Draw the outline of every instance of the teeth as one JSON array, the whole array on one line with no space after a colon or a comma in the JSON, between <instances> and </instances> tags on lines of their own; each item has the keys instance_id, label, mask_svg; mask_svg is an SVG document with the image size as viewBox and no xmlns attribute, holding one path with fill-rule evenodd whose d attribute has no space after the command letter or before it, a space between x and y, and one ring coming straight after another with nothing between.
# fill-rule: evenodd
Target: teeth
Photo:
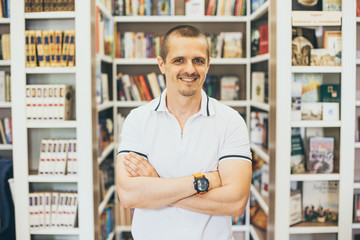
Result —
<instances>
[{"instance_id":1,"label":"teeth","mask_svg":"<svg viewBox=\"0 0 360 240\"><path fill-rule=\"evenodd\" d=\"M196 77L195 79L181 78L181 80L188 82L190 82L196 80Z\"/></svg>"}]
</instances>

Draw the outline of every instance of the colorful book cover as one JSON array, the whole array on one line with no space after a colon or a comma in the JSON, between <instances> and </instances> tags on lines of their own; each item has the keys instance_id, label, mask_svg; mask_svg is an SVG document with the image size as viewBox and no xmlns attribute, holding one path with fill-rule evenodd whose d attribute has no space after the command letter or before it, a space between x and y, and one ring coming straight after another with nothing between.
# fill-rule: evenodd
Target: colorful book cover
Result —
<instances>
[{"instance_id":1,"label":"colorful book cover","mask_svg":"<svg viewBox=\"0 0 360 240\"><path fill-rule=\"evenodd\" d=\"M300 134L292 134L291 139L291 173L294 174L304 173L305 171L305 152L304 148L303 141Z\"/></svg>"},{"instance_id":2,"label":"colorful book cover","mask_svg":"<svg viewBox=\"0 0 360 240\"><path fill-rule=\"evenodd\" d=\"M323 11L341 11L342 9L342 0L322 0L323 7L322 8Z\"/></svg>"},{"instance_id":3,"label":"colorful book cover","mask_svg":"<svg viewBox=\"0 0 360 240\"><path fill-rule=\"evenodd\" d=\"M323 81L323 75L320 73L295 73L294 77L294 81L297 82L301 82L302 84L302 93L301 102L318 102L319 100L319 88Z\"/></svg>"},{"instance_id":4,"label":"colorful book cover","mask_svg":"<svg viewBox=\"0 0 360 240\"><path fill-rule=\"evenodd\" d=\"M330 137L312 137L310 138L309 147L309 172L312 173L331 173L333 172L334 150L334 138Z\"/></svg>"},{"instance_id":5,"label":"colorful book cover","mask_svg":"<svg viewBox=\"0 0 360 240\"><path fill-rule=\"evenodd\" d=\"M338 222L338 214L339 192L339 185L338 181L303 181L303 199L302 197L303 204L303 211L304 221L309 222L323 222L321 223L330 222Z\"/></svg>"}]
</instances>

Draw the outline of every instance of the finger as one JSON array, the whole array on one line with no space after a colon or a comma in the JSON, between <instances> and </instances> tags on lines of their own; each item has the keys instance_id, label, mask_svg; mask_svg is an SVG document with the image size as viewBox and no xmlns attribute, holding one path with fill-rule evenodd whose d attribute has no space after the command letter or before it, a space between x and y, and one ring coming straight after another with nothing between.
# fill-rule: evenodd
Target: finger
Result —
<instances>
[{"instance_id":1,"label":"finger","mask_svg":"<svg viewBox=\"0 0 360 240\"><path fill-rule=\"evenodd\" d=\"M124 162L126 166L130 168L139 175L143 175L143 171L142 171L141 167L138 167L140 166L134 163L130 160L129 162L129 160L125 160Z\"/></svg>"},{"instance_id":2,"label":"finger","mask_svg":"<svg viewBox=\"0 0 360 240\"><path fill-rule=\"evenodd\" d=\"M126 165L126 169L131 176L133 177L137 177L140 175L136 172L131 168L127 166Z\"/></svg>"},{"instance_id":3,"label":"finger","mask_svg":"<svg viewBox=\"0 0 360 240\"><path fill-rule=\"evenodd\" d=\"M140 161L148 162L147 161L147 159L133 152L130 152L129 154L130 156L135 158L139 160Z\"/></svg>"},{"instance_id":4,"label":"finger","mask_svg":"<svg viewBox=\"0 0 360 240\"><path fill-rule=\"evenodd\" d=\"M140 156L140 158L133 156L131 157L130 157L129 161L130 161L135 164L139 166L143 171L146 167L145 162L146 164L146 160L143 160Z\"/></svg>"}]
</instances>

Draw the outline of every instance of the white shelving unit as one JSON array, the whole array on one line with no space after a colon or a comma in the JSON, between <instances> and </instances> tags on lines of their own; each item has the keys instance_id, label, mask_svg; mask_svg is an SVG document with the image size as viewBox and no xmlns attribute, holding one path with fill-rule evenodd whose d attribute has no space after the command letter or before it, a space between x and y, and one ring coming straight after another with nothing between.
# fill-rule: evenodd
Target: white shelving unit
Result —
<instances>
[{"instance_id":1,"label":"white shelving unit","mask_svg":"<svg viewBox=\"0 0 360 240\"><path fill-rule=\"evenodd\" d=\"M95 202L94 194L97 190L96 175L92 175L94 167L97 167L97 157L92 150L92 145L95 140L97 131L93 116L96 112L95 101L93 96L95 52L95 32L92 28L92 23L95 16L94 11L94 2L75 0L75 12L55 12L25 13L24 1L16 1L16 7L11 8L11 43L17 43L11 45L11 65L12 79L16 79L16 86L14 83L12 90L13 102L12 106L13 126L13 137L14 141L13 148L15 191L16 238L24 240L37 239L74 239L85 240L96 239L97 216L93 213ZM26 29L38 29L45 30L49 29L60 30L75 29L76 34L75 49L75 67L51 67L25 68L25 33ZM31 84L33 79L40 83L48 83L55 84L59 81L73 86L75 95L74 104L75 108L73 121L26 121L25 88L26 84ZM76 191L78 195L78 226L74 228L68 228L30 229L28 206L29 192L35 191ZM40 152L40 138L77 138L78 167L79 171L77 176L53 176L47 177L30 174L38 168L38 161L33 153Z\"/></svg>"},{"instance_id":2,"label":"white shelving unit","mask_svg":"<svg viewBox=\"0 0 360 240\"><path fill-rule=\"evenodd\" d=\"M355 62L355 42L353 38L355 26L355 1L342 1L342 40L343 44L342 55L342 66L330 67L292 66L291 62L292 44L292 5L291 1L282 1L270 0L270 8L274 8L276 12L273 24L277 32L270 38L275 40L274 54L270 54L270 58L276 58L276 66L272 66L277 79L275 100L277 104L274 112L276 121L274 127L276 135L272 140L272 145L274 149L270 149L270 156L274 156L270 165L270 186L271 184L269 204L271 230L269 234L270 239L302 239L315 237L319 239L328 239L329 234L337 239L351 239L352 193L353 177L354 141L349 141L354 135L354 114L355 97L354 86L355 72L354 68ZM318 73L335 74L339 76L341 87L341 104L340 121L331 122L307 121L291 122L291 81L293 73ZM316 127L327 128L337 128L340 141L337 147L339 151L339 158L338 171L333 174L290 174L291 138L291 127L312 128ZM290 181L329 181L331 180L339 181L339 199L338 224L327 223L323 225L311 223L301 223L289 227L290 205ZM341 28L337 25L336 29Z\"/></svg>"}]
</instances>

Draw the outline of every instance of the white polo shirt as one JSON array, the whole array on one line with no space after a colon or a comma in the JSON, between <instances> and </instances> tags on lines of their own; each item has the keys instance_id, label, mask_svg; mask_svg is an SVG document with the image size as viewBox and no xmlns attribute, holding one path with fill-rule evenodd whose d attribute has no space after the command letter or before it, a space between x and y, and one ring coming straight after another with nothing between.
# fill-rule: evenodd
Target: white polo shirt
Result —
<instances>
[{"instance_id":1,"label":"white polo shirt","mask_svg":"<svg viewBox=\"0 0 360 240\"><path fill-rule=\"evenodd\" d=\"M121 143L118 149L119 154L134 152L148 159L161 178L173 178L187 176L197 173L217 170L219 162L228 159L237 159L251 162L251 154L249 146L248 132L245 122L238 112L214 99L208 97L203 90L200 111L187 120L182 132L178 121L168 110L166 106L166 90L158 97L147 104L131 111L124 123L121 135ZM132 225L132 234L136 240L183 240L187 239L196 240L233 240L231 228L231 217L225 216L206 215L176 207L170 206L158 209L135 209Z\"/></svg>"}]
</instances>

